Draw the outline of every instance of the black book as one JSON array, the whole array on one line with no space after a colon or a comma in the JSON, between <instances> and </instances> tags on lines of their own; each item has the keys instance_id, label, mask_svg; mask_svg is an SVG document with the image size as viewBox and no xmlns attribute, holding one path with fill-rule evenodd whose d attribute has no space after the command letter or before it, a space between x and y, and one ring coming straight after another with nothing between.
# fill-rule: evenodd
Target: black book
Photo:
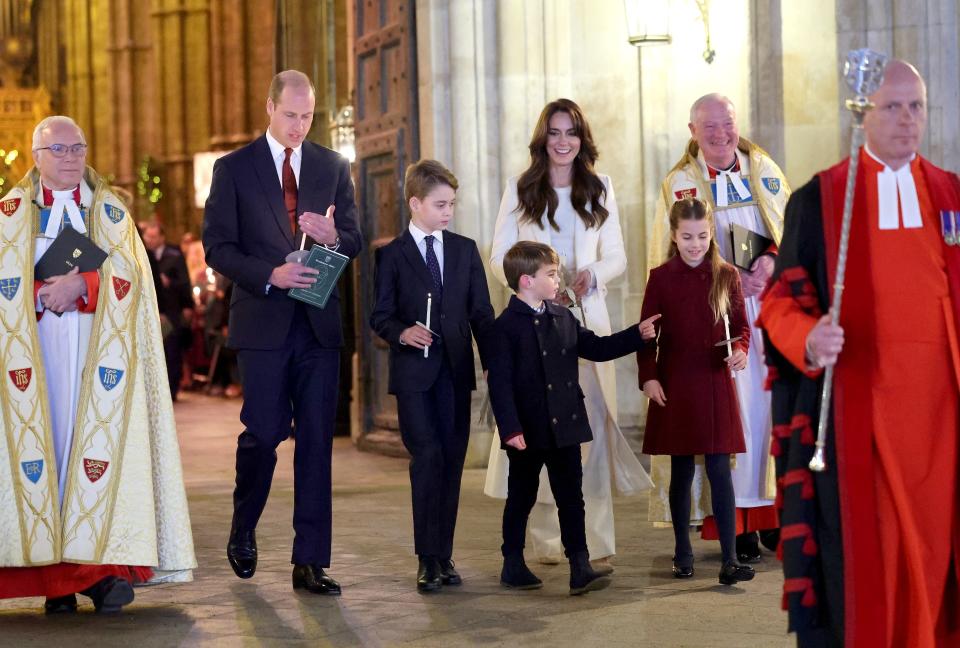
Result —
<instances>
[{"instance_id":1,"label":"black book","mask_svg":"<svg viewBox=\"0 0 960 648\"><path fill-rule=\"evenodd\" d=\"M96 245L85 235L78 232L71 227L65 227L56 238L37 263L35 267L34 276L36 280L45 280L51 277L67 274L75 267L79 267L79 272L86 272L97 270L108 256L106 252Z\"/></svg>"},{"instance_id":2,"label":"black book","mask_svg":"<svg viewBox=\"0 0 960 648\"><path fill-rule=\"evenodd\" d=\"M736 224L731 224L730 229L732 256L732 261L736 266L749 271L756 259L767 251L774 242L770 239L744 227Z\"/></svg>"}]
</instances>

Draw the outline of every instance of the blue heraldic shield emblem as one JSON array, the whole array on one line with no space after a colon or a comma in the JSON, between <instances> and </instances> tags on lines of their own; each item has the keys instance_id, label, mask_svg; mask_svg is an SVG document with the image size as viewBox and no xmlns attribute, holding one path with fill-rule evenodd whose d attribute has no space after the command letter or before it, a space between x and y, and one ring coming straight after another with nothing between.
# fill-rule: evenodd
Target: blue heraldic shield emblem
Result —
<instances>
[{"instance_id":1,"label":"blue heraldic shield emblem","mask_svg":"<svg viewBox=\"0 0 960 648\"><path fill-rule=\"evenodd\" d=\"M12 278L0 279L0 294L8 300L12 300L18 291L21 281L21 277L16 277Z\"/></svg>"},{"instance_id":2,"label":"blue heraldic shield emblem","mask_svg":"<svg viewBox=\"0 0 960 648\"><path fill-rule=\"evenodd\" d=\"M27 461L21 462L21 466L24 473L28 480L35 484L39 482L43 469L44 460L35 460L31 461Z\"/></svg>"},{"instance_id":3,"label":"blue heraldic shield emblem","mask_svg":"<svg viewBox=\"0 0 960 648\"><path fill-rule=\"evenodd\" d=\"M124 218L125 212L117 207L110 205L106 205L105 208L106 214L108 218L112 223L117 224Z\"/></svg>"},{"instance_id":4,"label":"blue heraldic shield emblem","mask_svg":"<svg viewBox=\"0 0 960 648\"><path fill-rule=\"evenodd\" d=\"M99 375L100 381L105 390L110 391L119 384L125 371L101 366L99 368Z\"/></svg>"},{"instance_id":5,"label":"blue heraldic shield emblem","mask_svg":"<svg viewBox=\"0 0 960 648\"><path fill-rule=\"evenodd\" d=\"M771 194L776 195L779 193L781 186L781 182L779 178L762 178L762 183Z\"/></svg>"}]
</instances>

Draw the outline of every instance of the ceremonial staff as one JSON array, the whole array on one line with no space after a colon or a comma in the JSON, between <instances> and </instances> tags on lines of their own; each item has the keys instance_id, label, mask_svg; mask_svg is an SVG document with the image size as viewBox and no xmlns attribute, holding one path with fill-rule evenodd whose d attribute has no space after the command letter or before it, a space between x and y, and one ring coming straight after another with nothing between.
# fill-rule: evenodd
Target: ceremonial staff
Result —
<instances>
[{"instance_id":1,"label":"ceremonial staff","mask_svg":"<svg viewBox=\"0 0 960 648\"><path fill-rule=\"evenodd\" d=\"M853 116L848 172L846 182L840 239L833 295L829 314L832 325L837 326L839 321L848 249L849 234L860 149L864 139L863 122L867 112L874 107L868 97L877 91L882 82L886 56L868 49L859 49L848 52L844 70L845 81L855 95L855 99L848 99L845 104ZM808 466L812 471L819 472L826 470L825 451L828 418L831 400L834 365L825 368L815 452Z\"/></svg>"}]
</instances>

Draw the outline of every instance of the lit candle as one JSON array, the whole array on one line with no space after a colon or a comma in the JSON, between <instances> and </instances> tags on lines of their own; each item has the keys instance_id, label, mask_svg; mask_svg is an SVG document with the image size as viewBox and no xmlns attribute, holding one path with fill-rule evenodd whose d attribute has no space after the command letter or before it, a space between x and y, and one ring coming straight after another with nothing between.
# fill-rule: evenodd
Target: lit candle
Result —
<instances>
[{"instance_id":1,"label":"lit candle","mask_svg":"<svg viewBox=\"0 0 960 648\"><path fill-rule=\"evenodd\" d=\"M726 312L723 316L724 325L725 329L725 336L727 349L728 353L728 357L732 356L732 347L729 324L729 318ZM735 372L731 368L731 378L736 376Z\"/></svg>"},{"instance_id":2,"label":"lit candle","mask_svg":"<svg viewBox=\"0 0 960 648\"><path fill-rule=\"evenodd\" d=\"M427 297L426 313L425 322L426 327L429 331L431 324L431 314L432 298L432 294L428 292ZM424 351L424 358L428 358L429 352L429 346L425 346Z\"/></svg>"}]
</instances>

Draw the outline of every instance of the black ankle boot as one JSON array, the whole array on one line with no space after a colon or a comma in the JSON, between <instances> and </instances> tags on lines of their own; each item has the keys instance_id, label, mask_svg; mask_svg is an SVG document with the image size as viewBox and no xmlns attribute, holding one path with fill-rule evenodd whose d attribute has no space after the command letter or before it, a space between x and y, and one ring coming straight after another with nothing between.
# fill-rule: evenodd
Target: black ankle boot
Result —
<instances>
[{"instance_id":1,"label":"black ankle boot","mask_svg":"<svg viewBox=\"0 0 960 648\"><path fill-rule=\"evenodd\" d=\"M760 561L761 557L761 552L759 544L760 540L758 533L755 531L742 534L736 536L736 549L737 558L740 563L755 563Z\"/></svg>"},{"instance_id":2,"label":"black ankle boot","mask_svg":"<svg viewBox=\"0 0 960 648\"><path fill-rule=\"evenodd\" d=\"M602 590L611 584L611 578L597 573L590 565L588 552L582 551L569 555L569 560L571 573L570 578L570 595L580 595L590 591Z\"/></svg>"},{"instance_id":3,"label":"black ankle boot","mask_svg":"<svg viewBox=\"0 0 960 648\"><path fill-rule=\"evenodd\" d=\"M525 563L524 558L522 553L514 553L505 556L501 576L500 582L502 586L513 589L526 590L538 589L542 587L542 581L531 572Z\"/></svg>"}]
</instances>

